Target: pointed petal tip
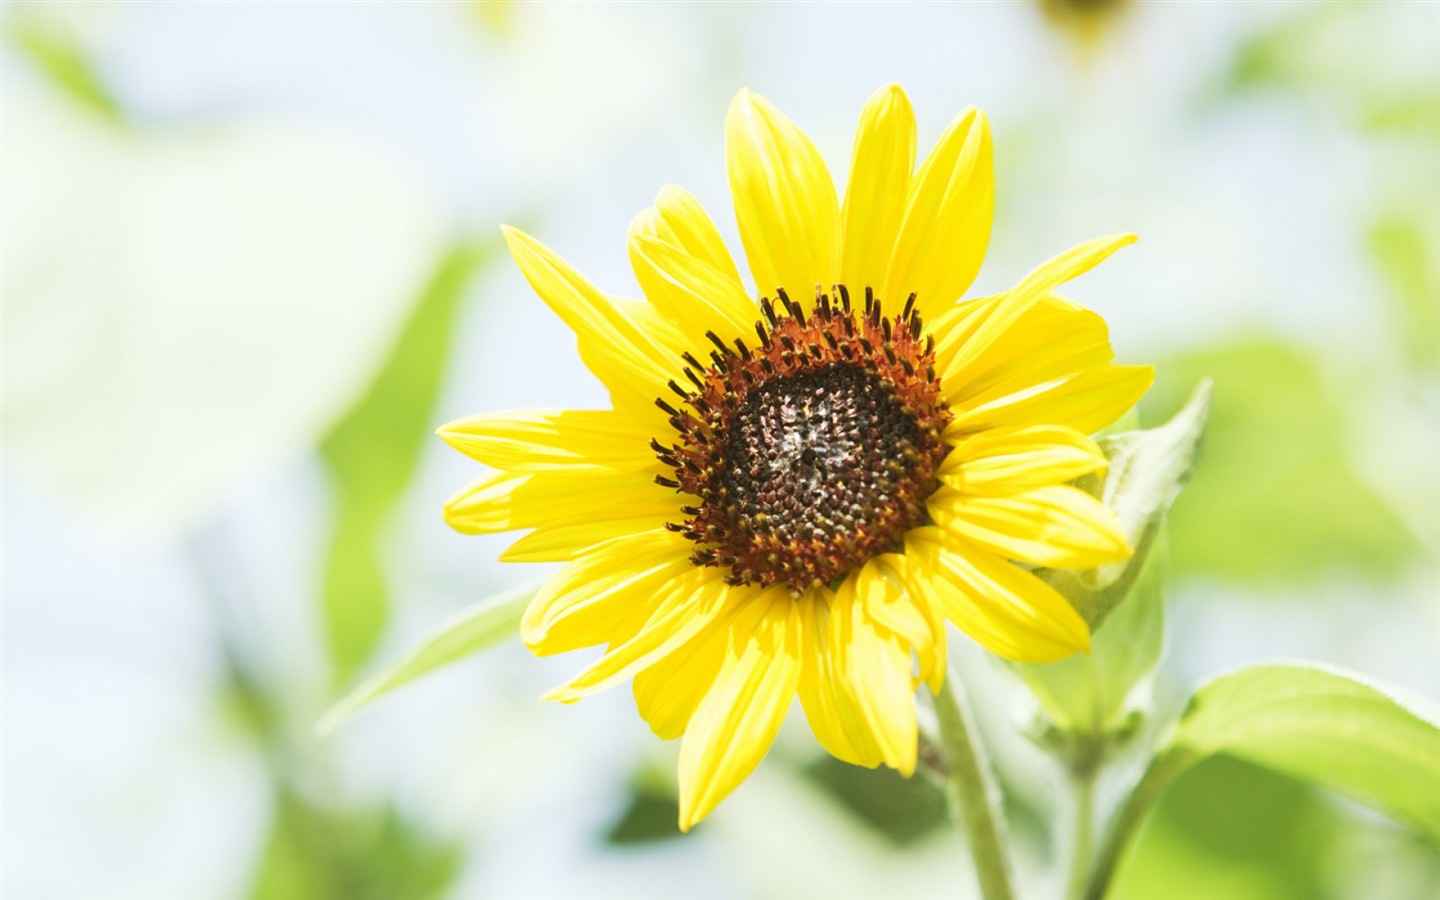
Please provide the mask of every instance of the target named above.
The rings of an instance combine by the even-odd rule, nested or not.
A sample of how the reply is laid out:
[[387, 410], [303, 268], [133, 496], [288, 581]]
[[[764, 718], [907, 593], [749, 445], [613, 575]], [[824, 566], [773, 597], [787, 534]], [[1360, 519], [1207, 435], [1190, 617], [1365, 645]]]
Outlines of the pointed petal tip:
[[585, 695], [565, 685], [561, 685], [543, 694], [539, 699], [546, 702], [555, 702], [567, 705], [575, 704]]

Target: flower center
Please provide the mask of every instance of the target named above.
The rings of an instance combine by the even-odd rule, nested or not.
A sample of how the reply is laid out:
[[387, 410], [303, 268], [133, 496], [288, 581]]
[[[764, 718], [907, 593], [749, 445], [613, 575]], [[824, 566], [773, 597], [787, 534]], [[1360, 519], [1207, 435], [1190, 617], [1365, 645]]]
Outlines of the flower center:
[[921, 324], [912, 299], [894, 321], [881, 315], [880, 305], [867, 288], [864, 311], [852, 310], [847, 289], [839, 286], [835, 303], [824, 293], [808, 315], [781, 291], [782, 313], [767, 299], [761, 301], [765, 319], [756, 323], [757, 345], [737, 339], [731, 347], [713, 334], [709, 365], [688, 354], [686, 374], [694, 389], [669, 385], [684, 403], [678, 408], [661, 398], [656, 403], [669, 414], [681, 441], [668, 447], [651, 441], [659, 459], [675, 469], [675, 478], [658, 477], [656, 482], [699, 497], [699, 506], [681, 506], [687, 520], [667, 526], [699, 544], [691, 558], [698, 565], [727, 566], [731, 584], [788, 584], [794, 593], [838, 580], [873, 556], [900, 548], [904, 532], [925, 522], [925, 501], [937, 485], [935, 472], [947, 450], [940, 435], [952, 417], [942, 400], [933, 367], [933, 341], [920, 339]]

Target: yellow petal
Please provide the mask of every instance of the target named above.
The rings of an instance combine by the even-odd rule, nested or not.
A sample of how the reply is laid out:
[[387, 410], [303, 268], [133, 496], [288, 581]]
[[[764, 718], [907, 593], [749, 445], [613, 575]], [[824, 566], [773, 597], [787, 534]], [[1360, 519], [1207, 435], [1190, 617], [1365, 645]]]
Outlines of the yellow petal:
[[728, 607], [713, 623], [687, 643], [634, 677], [633, 691], [639, 713], [657, 736], [664, 740], [671, 740], [683, 734], [694, 712], [716, 679], [731, 641], [732, 622], [740, 607]]
[[551, 249], [515, 228], [502, 228], [511, 254], [536, 293], [576, 334], [581, 357], [618, 402], [640, 407], [650, 404], [668, 379], [676, 377], [682, 366], [673, 345], [679, 342], [677, 337], [662, 335], [657, 324], [644, 322], [637, 305], [618, 302], [593, 286]]
[[818, 151], [800, 129], [760, 96], [743, 89], [731, 103], [726, 122], [727, 169], [742, 241], [757, 288], [762, 295], [774, 296], [777, 287], [784, 287], [797, 302], [812, 300], [817, 284], [829, 285], [838, 277], [839, 209], [834, 183]]
[[1052, 293], [1026, 311], [982, 353], [968, 353], [960, 357], [964, 365], [956, 364], [957, 357], [952, 355], [942, 361], [937, 353], [937, 367], [948, 402], [953, 406], [974, 406], [1085, 369], [1103, 366], [1114, 359], [1107, 326], [1102, 318], [1093, 311], [1062, 303]]
[[987, 429], [959, 439], [942, 462], [938, 474], [944, 483], [966, 494], [1011, 494], [1039, 486], [1063, 483], [1106, 468], [1107, 460], [1097, 444], [1078, 430], [1057, 424]]
[[864, 605], [869, 616], [885, 628], [904, 639], [916, 652], [921, 678], [937, 685], [943, 681], [945, 642], [943, 627], [936, 628], [937, 622], [928, 616], [923, 603], [917, 603], [908, 589], [908, 580], [905, 574], [906, 562], [903, 554], [886, 554], [871, 558], [856, 576], [856, 593], [858, 601]]
[[520, 627], [523, 640], [537, 654], [548, 655], [611, 641], [620, 619], [638, 606], [653, 609], [665, 587], [692, 569], [687, 542], [664, 530], [614, 539], [564, 567], [544, 584], [525, 610]]
[[947, 439], [957, 439], [960, 435], [985, 429], [1046, 423], [1064, 425], [1085, 433], [1093, 433], [1110, 424], [1131, 408], [1152, 384], [1154, 376], [1153, 366], [1106, 365], [1045, 382], [975, 407], [955, 409], [955, 418], [947, 429]]
[[1077, 246], [1051, 259], [1030, 272], [1011, 290], [1001, 295], [986, 309], [986, 313], [955, 346], [955, 352], [942, 371], [943, 378], [963, 384], [982, 371], [991, 347], [1054, 288], [1090, 270], [1119, 249], [1136, 241], [1136, 236], [1128, 234], [1096, 239]]
[[469, 534], [499, 533], [510, 530], [574, 524], [620, 517], [664, 517], [677, 515], [683, 495], [654, 483], [651, 472], [616, 472], [600, 476], [590, 472], [550, 472], [530, 473], [497, 471], [481, 476], [448, 501], [443, 511], [446, 522], [455, 530]]
[[711, 330], [728, 343], [739, 337], [753, 337], [755, 324], [760, 318], [759, 309], [744, 291], [739, 282], [702, 260], [692, 256], [675, 245], [637, 231], [645, 226], [643, 213], [632, 226], [629, 248], [632, 267], [646, 295], [659, 311], [694, 337], [697, 345], [703, 342], [702, 335]]
[[975, 279], [988, 248], [994, 204], [993, 145], [985, 114], [969, 106], [954, 119], [912, 180], [905, 214], [885, 281], [884, 300], [902, 303], [911, 291], [918, 294], [917, 307], [925, 318], [935, 317], [955, 303]]
[[646, 516], [619, 518], [605, 518], [577, 524], [539, 527], [510, 545], [498, 558], [503, 562], [567, 562], [590, 551], [597, 545], [616, 538], [662, 531], [667, 521], [679, 521], [678, 510], [667, 516]]
[[653, 466], [657, 459], [648, 444], [654, 429], [653, 417], [611, 410], [596, 411], [566, 410], [530, 410], [481, 414], [444, 424], [436, 433], [447, 443], [479, 462], [503, 470], [521, 472], [586, 469], [597, 471], [632, 471]]
[[806, 718], [818, 742], [832, 755], [846, 763], [874, 768], [884, 761], [872, 737], [863, 727], [845, 690], [843, 649], [833, 636], [839, 634], [838, 620], [833, 612], [834, 596], [826, 587], [810, 592], [800, 599], [800, 613], [805, 622], [802, 672], [798, 692]]
[[738, 620], [731, 630], [732, 641], [713, 685], [692, 715], [681, 744], [679, 767], [680, 812], [679, 827], [686, 832], [706, 816], [749, 775], [767, 752], [794, 698], [801, 671], [802, 624], [797, 605], [783, 587], [770, 589], [749, 601], [759, 609], [758, 621], [748, 629]]
[[983, 647], [1005, 658], [1026, 662], [1050, 662], [1089, 648], [1089, 627], [1064, 597], [1034, 575], [980, 547], [930, 525], [907, 532], [905, 541], [913, 589], [922, 593], [958, 627]]
[[645, 232], [680, 249], [690, 256], [707, 264], [737, 284], [741, 284], [739, 272], [718, 230], [697, 199], [684, 189], [674, 185], [667, 185], [658, 193], [653, 207], [654, 217], [649, 221], [652, 229]]
[[1006, 558], [1047, 567], [1090, 568], [1128, 558], [1131, 552], [1115, 514], [1092, 496], [1071, 486], [1051, 485], [1003, 496], [970, 496], [945, 486], [931, 495], [928, 507], [937, 524]]
[[[856, 137], [844, 200], [841, 278], [852, 290], [859, 291], [868, 286], [882, 292], [885, 275], [904, 213], [916, 147], [916, 124], [909, 100], [898, 85], [890, 84], [872, 94], [862, 114]], [[882, 300], [904, 302], [905, 297], [882, 296]]]
[[569, 703], [610, 687], [629, 678], [673, 652], [709, 626], [727, 608], [744, 602], [754, 591], [726, 585], [719, 570], [708, 568], [694, 568], [686, 556], [689, 571], [664, 586], [653, 612], [633, 637], [610, 649], [596, 662], [563, 685], [548, 692], [543, 699]]
[[880, 625], [868, 612], [866, 598], [856, 593], [853, 601], [832, 611], [840, 619], [842, 634], [839, 642], [844, 656], [845, 689], [866, 729], [871, 734], [884, 762], [907, 777], [913, 773], [916, 761], [917, 737], [911, 655], [907, 642], [894, 632]]

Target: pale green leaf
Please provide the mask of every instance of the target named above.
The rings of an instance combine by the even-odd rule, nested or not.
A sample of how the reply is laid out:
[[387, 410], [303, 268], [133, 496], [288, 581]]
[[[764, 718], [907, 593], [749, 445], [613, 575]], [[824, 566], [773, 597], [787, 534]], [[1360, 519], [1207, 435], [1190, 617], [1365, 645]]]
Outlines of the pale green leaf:
[[469, 607], [405, 654], [362, 681], [329, 709], [316, 724], [317, 735], [328, 735], [339, 723], [378, 698], [422, 676], [471, 654], [492, 647], [517, 634], [524, 608], [539, 586], [532, 584], [507, 591]]
[[1350, 672], [1311, 663], [1279, 662], [1253, 666], [1225, 675], [1200, 689], [1192, 698], [1171, 735], [1116, 816], [1086, 897], [1095, 900], [1104, 895], [1120, 859], [1156, 800], [1174, 780], [1200, 762], [1217, 755], [1233, 756], [1291, 777], [1315, 783], [1376, 808], [1434, 838], [1440, 838], [1440, 709], [1433, 701]]
[[1440, 709], [1431, 701], [1341, 670], [1310, 664], [1268, 664], [1247, 668], [1218, 679], [1195, 693], [1160, 759], [1178, 771], [1214, 754], [1224, 753], [1329, 787], [1440, 837]]
[[434, 427], [433, 415], [457, 317], [471, 279], [498, 252], [497, 240], [456, 244], [439, 263], [412, 314], [366, 392], [326, 436], [320, 448], [333, 480], [337, 507], [334, 532], [328, 548], [321, 599], [325, 637], [337, 683], [346, 683], [368, 658], [382, 633], [390, 605], [381, 554], [383, 532], [417, 469], [422, 448], [429, 442]]

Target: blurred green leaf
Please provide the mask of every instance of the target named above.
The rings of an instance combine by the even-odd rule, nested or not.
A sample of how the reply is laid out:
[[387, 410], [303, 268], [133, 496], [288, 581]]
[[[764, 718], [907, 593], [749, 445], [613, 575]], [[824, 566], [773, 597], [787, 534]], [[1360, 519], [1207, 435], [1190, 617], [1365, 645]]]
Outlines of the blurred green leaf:
[[1148, 900], [1162, 896], [1169, 900], [1325, 900], [1336, 895], [1327, 886], [1327, 867], [1343, 824], [1341, 817], [1311, 786], [1237, 760], [1220, 757], [1203, 762], [1167, 792], [1115, 886], [1113, 900]]
[[19, 49], [58, 87], [72, 99], [108, 121], [118, 124], [122, 118], [119, 106], [99, 77], [73, 30], [59, 17], [38, 14], [33, 12], [12, 16], [6, 24], [6, 36]]
[[350, 811], [323, 809], [311, 805], [297, 793], [283, 787], [277, 795], [271, 833], [249, 889], [252, 900], [428, 900], [442, 896], [457, 873], [461, 857], [459, 845], [438, 840], [407, 825], [392, 811]]
[[1432, 702], [1336, 669], [1294, 664], [1268, 664], [1250, 667], [1219, 678], [1197, 691], [1152, 769], [1168, 773], [1169, 779], [1209, 756], [1224, 753], [1316, 783], [1370, 804], [1440, 839], [1440, 710]]
[[673, 774], [657, 764], [649, 763], [640, 768], [630, 782], [628, 802], [618, 818], [608, 829], [605, 836], [606, 843], [616, 846], [634, 846], [679, 838], [685, 835], [678, 829], [679, 805]]
[[422, 448], [433, 430], [431, 421], [449, 352], [454, 321], [472, 275], [496, 255], [498, 240], [454, 247], [440, 262], [413, 313], [368, 390], [323, 440], [320, 453], [331, 471], [336, 499], [335, 527], [326, 558], [323, 593], [324, 632], [337, 684], [347, 682], [372, 652], [388, 616], [388, 594], [381, 556], [381, 534], [413, 477]]
[[848, 810], [896, 846], [910, 845], [946, 824], [948, 820], [944, 796], [939, 787], [923, 777], [905, 778], [892, 769], [884, 767], [870, 769], [845, 763], [827, 755], [815, 758], [802, 769], [803, 775], [822, 787]]
[[408, 652], [362, 681], [331, 707], [316, 724], [315, 731], [321, 735], [327, 735], [346, 718], [378, 698], [422, 676], [471, 654], [495, 645], [518, 635], [519, 624], [526, 605], [538, 589], [538, 585], [526, 585], [497, 595], [472, 605]]
[[1418, 542], [1380, 498], [1355, 473], [1346, 459], [1340, 411], [1323, 387], [1315, 364], [1296, 348], [1273, 341], [1251, 340], [1169, 360], [1158, 367], [1164, 375], [1146, 402], [1150, 409], [1178, 407], [1177, 391], [1208, 375], [1215, 378], [1214, 400], [1206, 436], [1205, 461], [1169, 522], [1171, 555], [1177, 574], [1206, 574], [1238, 579], [1270, 579], [1295, 584], [1313, 584], [1345, 570], [1379, 576], [1396, 575], [1419, 552]]
[[1368, 235], [1369, 250], [1391, 289], [1400, 313], [1402, 341], [1412, 362], [1420, 367], [1433, 370], [1440, 364], [1440, 272], [1436, 266], [1436, 254], [1440, 249], [1440, 228], [1436, 219], [1436, 207], [1432, 205], [1421, 211], [1394, 210], [1374, 225]]
[[[1440, 89], [1434, 76], [1433, 47], [1410, 39], [1408, 32], [1434, 30], [1434, 21], [1423, 3], [1410, 7], [1412, 14], [1402, 13], [1406, 6], [1355, 2], [1294, 4], [1287, 15], [1281, 15], [1235, 44], [1231, 63], [1213, 92], [1220, 98], [1263, 90], [1276, 90], [1316, 99], [1315, 109], [1350, 120], [1352, 124], [1370, 132], [1406, 133], [1432, 139], [1440, 136]], [[1388, 45], [1390, 54], [1381, 60], [1366, 50]]]

